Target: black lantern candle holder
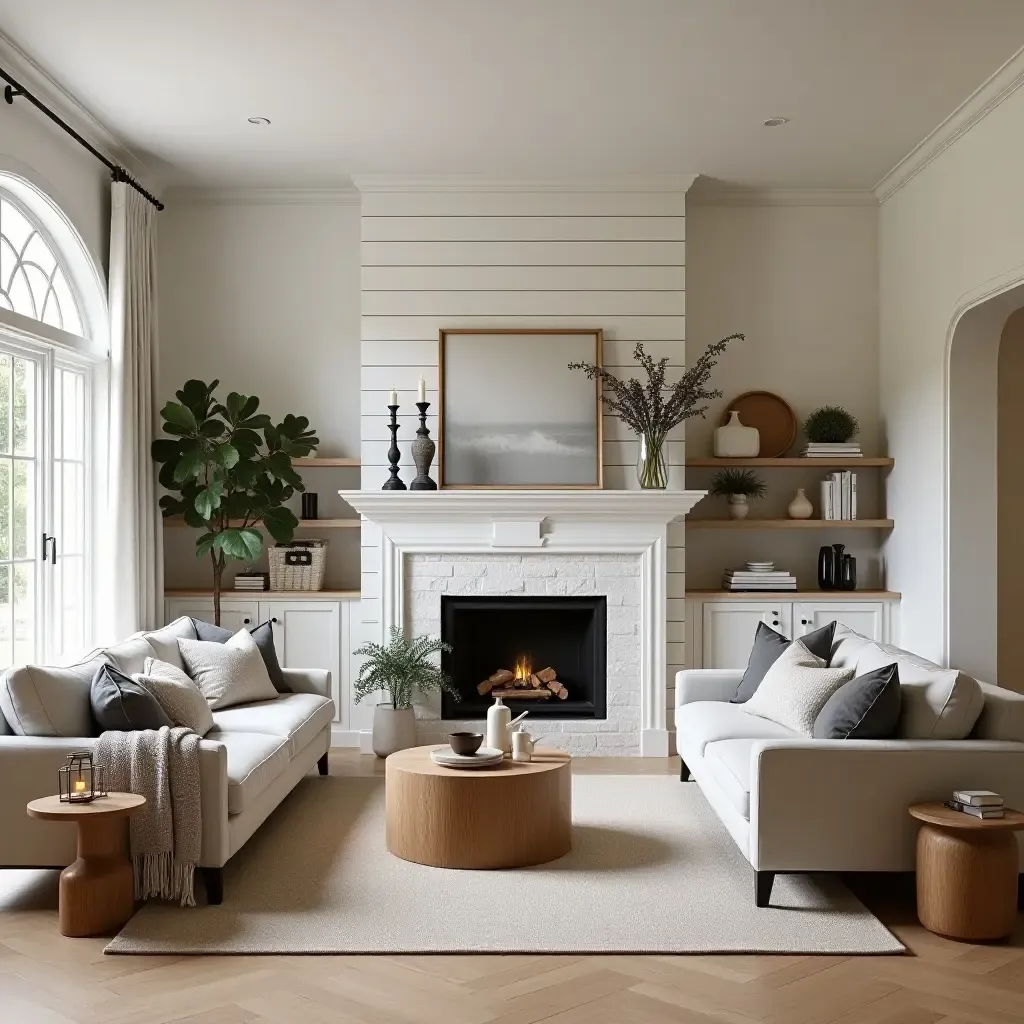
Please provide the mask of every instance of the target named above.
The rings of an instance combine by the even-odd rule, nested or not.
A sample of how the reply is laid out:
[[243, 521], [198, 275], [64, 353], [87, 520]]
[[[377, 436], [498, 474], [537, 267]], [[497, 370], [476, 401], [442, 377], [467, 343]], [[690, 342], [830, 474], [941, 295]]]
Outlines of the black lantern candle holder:
[[65, 765], [58, 769], [59, 795], [60, 802], [77, 803], [89, 803], [97, 798], [106, 796], [105, 766], [94, 762], [92, 753], [87, 750], [69, 754]]

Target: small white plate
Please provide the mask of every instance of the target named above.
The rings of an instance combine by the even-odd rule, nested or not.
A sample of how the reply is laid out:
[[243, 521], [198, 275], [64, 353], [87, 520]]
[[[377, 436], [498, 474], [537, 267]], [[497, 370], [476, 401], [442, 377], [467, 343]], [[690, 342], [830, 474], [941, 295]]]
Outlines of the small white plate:
[[491, 767], [500, 763], [504, 756], [502, 751], [497, 748], [482, 747], [474, 755], [461, 755], [457, 754], [447, 747], [439, 747], [430, 752], [431, 759], [436, 763], [445, 767], [469, 769]]

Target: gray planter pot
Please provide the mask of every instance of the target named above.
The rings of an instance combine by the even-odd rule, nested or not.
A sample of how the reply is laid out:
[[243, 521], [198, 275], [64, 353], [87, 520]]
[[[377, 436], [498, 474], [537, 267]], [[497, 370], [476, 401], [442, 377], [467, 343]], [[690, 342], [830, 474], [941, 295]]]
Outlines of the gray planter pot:
[[389, 703], [380, 703], [375, 706], [372, 737], [372, 749], [378, 757], [385, 758], [393, 752], [417, 746], [415, 715], [413, 708], [396, 709]]

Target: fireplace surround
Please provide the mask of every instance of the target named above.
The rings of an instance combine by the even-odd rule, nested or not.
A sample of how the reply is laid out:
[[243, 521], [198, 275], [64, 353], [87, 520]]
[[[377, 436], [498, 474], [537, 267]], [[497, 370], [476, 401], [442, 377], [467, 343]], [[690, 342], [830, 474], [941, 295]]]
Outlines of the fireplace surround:
[[441, 719], [482, 719], [495, 698], [492, 693], [480, 694], [477, 686], [499, 668], [515, 673], [517, 666], [526, 666], [526, 674], [552, 667], [568, 693], [564, 700], [548, 689], [523, 688], [506, 701], [515, 714], [528, 709], [532, 718], [580, 719], [605, 719], [607, 715], [606, 657], [607, 641], [607, 595], [557, 596], [547, 595], [459, 596], [441, 595], [441, 638], [454, 648], [442, 656], [442, 667], [452, 678], [462, 698], [457, 701], [449, 693], [442, 694]]

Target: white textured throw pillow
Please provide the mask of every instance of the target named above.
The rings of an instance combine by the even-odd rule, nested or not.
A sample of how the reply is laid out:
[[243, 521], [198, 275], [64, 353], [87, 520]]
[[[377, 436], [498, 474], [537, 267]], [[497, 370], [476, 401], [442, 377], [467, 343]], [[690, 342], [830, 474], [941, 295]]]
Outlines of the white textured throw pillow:
[[852, 679], [856, 670], [852, 667], [827, 668], [825, 661], [809, 651], [798, 639], [784, 651], [769, 669], [752, 697], [742, 707], [747, 712], [773, 721], [807, 737], [812, 736], [814, 722], [827, 701], [842, 685]]
[[186, 670], [203, 693], [211, 709], [216, 710], [236, 705], [276, 699], [279, 695], [271, 681], [261, 654], [250, 633], [244, 627], [224, 643], [179, 639], [178, 644]]
[[214, 727], [212, 711], [206, 699], [194, 681], [183, 671], [175, 665], [152, 658], [146, 658], [143, 672], [133, 674], [132, 679], [141, 685], [155, 698], [174, 725], [187, 727], [202, 737]]

